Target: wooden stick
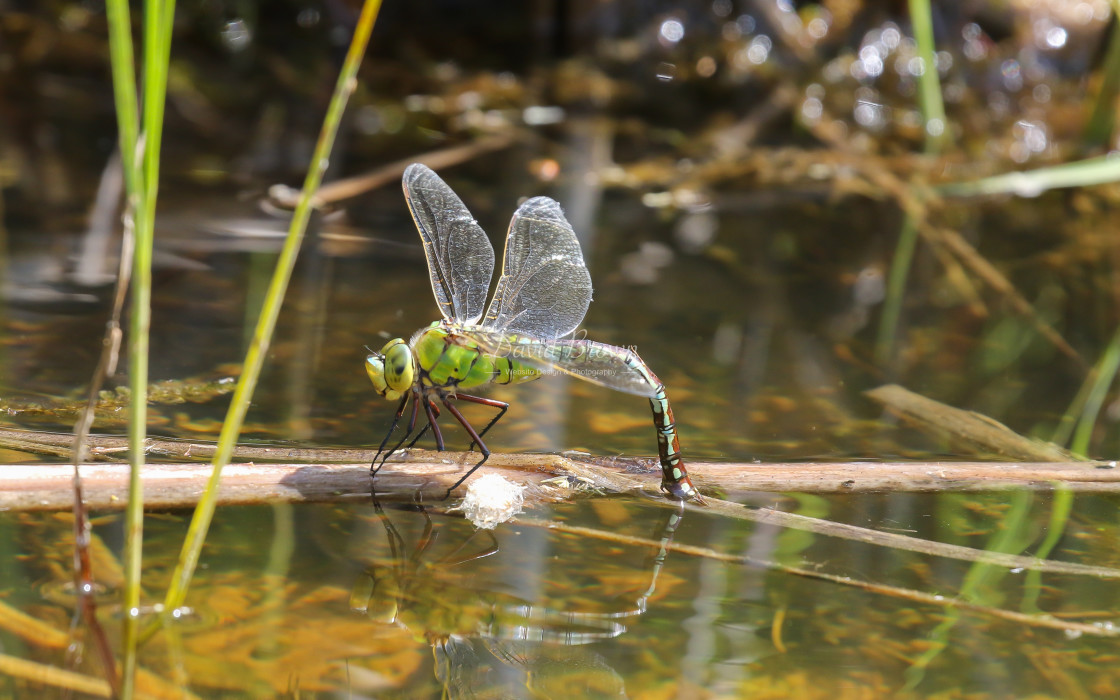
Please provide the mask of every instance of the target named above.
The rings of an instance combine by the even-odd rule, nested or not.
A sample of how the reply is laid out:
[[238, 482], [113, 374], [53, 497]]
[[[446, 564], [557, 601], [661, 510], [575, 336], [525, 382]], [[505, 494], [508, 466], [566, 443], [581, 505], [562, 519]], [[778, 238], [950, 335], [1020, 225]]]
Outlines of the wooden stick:
[[[1049, 490], [1059, 484], [1078, 492], [1120, 492], [1120, 471], [1114, 463], [878, 462], [739, 464], [691, 462], [687, 467], [701, 490], [829, 493], [974, 491], [1013, 488]], [[333, 464], [323, 463], [231, 464], [219, 499], [222, 504], [354, 500], [370, 498], [369, 462]], [[493, 454], [481, 472], [495, 471], [513, 481], [538, 487], [527, 494], [528, 501], [563, 498], [547, 491], [544, 480], [557, 475], [580, 477], [605, 492], [656, 491], [659, 471], [647, 465], [648, 475], [635, 472], [633, 460], [620, 467], [604, 467], [555, 455]], [[466, 467], [477, 461], [477, 453], [437, 453], [413, 450], [405, 462], [389, 462], [376, 479], [377, 494], [387, 500], [410, 499], [418, 494], [429, 500], [439, 500]], [[11, 464], [0, 467], [0, 510], [67, 510], [72, 506], [71, 467], [59, 464]], [[196, 503], [210, 471], [209, 463], [171, 464], [149, 464], [142, 470], [147, 500], [154, 507], [191, 507]], [[97, 509], [123, 508], [128, 475], [127, 464], [96, 463], [82, 466], [88, 506]]]

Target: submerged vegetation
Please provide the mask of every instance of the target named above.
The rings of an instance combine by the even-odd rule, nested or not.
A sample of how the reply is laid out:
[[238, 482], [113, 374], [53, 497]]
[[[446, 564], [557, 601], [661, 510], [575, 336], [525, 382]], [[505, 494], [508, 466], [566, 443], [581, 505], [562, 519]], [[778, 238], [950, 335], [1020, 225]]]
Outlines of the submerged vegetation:
[[[380, 3], [287, 5], [253, 16], [220, 4], [109, 1], [104, 9], [70, 3], [0, 14], [4, 136], [0, 410], [4, 461], [34, 475], [31, 453], [57, 460], [68, 442], [19, 429], [74, 429], [73, 468], [123, 449], [86, 433], [127, 430], [130, 491], [125, 499], [93, 480], [100, 511], [86, 513], [77, 477], [72, 519], [29, 511], [42, 503], [0, 518], [5, 573], [0, 576], [0, 672], [13, 695], [54, 687], [96, 697], [289, 696], [346, 689], [389, 697], [595, 694], [838, 697], [1085, 697], [1115, 695], [1116, 469], [1120, 319], [1116, 248], [1120, 195], [1116, 104], [1120, 74], [1116, 5], [1105, 0], [967, 5], [716, 1], [655, 9], [624, 3], [387, 4], [375, 29]], [[499, 231], [516, 198], [547, 192], [562, 205], [597, 284], [589, 333], [642, 354], [673, 395], [683, 450], [708, 507], [607, 496], [649, 482], [647, 462], [592, 455], [652, 452], [647, 413], [595, 387], [541, 379], [512, 406], [487, 465], [558, 472], [562, 479], [525, 478], [531, 512], [485, 536], [431, 497], [476, 457], [409, 453], [397, 464], [385, 505], [329, 468], [326, 445], [362, 448], [359, 463], [393, 418], [361, 376], [363, 351], [431, 320], [429, 280], [396, 183], [412, 160], [428, 164], [471, 204], [482, 230]], [[192, 463], [172, 509], [144, 509], [143, 486], [177, 479], [155, 462], [199, 458], [213, 459], [208, 485]], [[250, 468], [222, 493], [223, 466], [273, 457], [292, 461], [266, 481]], [[1028, 460], [987, 473], [974, 464], [941, 467], [941, 460]], [[564, 449], [593, 453], [532, 458], [498, 453]], [[751, 471], [756, 460], [785, 460], [774, 477]], [[218, 440], [196, 450], [149, 437]], [[886, 476], [875, 468], [902, 457], [916, 463]], [[181, 504], [199, 503], [188, 526]], [[289, 505], [327, 498], [346, 505]]]

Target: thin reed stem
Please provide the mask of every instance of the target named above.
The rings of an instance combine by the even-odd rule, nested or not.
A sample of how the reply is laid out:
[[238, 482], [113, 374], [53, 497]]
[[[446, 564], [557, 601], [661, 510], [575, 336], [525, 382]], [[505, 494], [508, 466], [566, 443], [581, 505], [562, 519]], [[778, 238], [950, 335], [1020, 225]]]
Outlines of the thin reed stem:
[[[936, 63], [931, 10], [928, 0], [909, 0], [909, 12], [918, 52], [923, 68], [918, 78], [919, 90], [919, 104], [923, 117], [925, 140], [924, 149], [927, 154], [936, 155], [947, 142], [948, 126]], [[891, 362], [895, 351], [895, 343], [908, 276], [916, 249], [920, 221], [911, 213], [907, 213], [899, 234], [898, 243], [891, 264], [886, 295], [879, 326], [875, 351], [876, 363], [885, 369]]]

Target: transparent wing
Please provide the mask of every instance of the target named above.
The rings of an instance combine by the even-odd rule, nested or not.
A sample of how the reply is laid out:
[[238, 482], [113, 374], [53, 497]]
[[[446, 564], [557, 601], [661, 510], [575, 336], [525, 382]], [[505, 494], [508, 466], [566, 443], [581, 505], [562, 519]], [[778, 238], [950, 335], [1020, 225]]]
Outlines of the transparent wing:
[[551, 340], [571, 333], [582, 321], [591, 300], [592, 284], [574, 231], [565, 218], [559, 204], [548, 197], [534, 197], [521, 204], [512, 218], [505, 245], [502, 274], [482, 325], [506, 333], [530, 335], [543, 340]]
[[483, 327], [472, 327], [459, 330], [473, 341], [488, 355], [507, 358], [547, 373], [554, 372], [567, 375], [621, 392], [652, 398], [662, 385], [659, 379], [633, 350], [584, 339], [562, 339], [547, 341], [537, 338], [505, 333]]
[[406, 201], [423, 242], [434, 295], [444, 318], [468, 324], [475, 324], [482, 316], [493, 273], [495, 256], [488, 238], [461, 200], [447, 184], [428, 167], [417, 163], [406, 167], [402, 181]]

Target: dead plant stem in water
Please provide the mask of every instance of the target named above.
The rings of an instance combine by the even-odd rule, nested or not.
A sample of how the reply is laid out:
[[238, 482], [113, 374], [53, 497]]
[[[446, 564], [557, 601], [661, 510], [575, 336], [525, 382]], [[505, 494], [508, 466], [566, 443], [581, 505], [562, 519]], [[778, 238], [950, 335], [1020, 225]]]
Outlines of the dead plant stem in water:
[[74, 578], [77, 603], [71, 632], [77, 627], [79, 619], [83, 619], [90, 629], [109, 684], [114, 695], [120, 695], [121, 689], [112, 649], [96, 614], [96, 604], [94, 596], [94, 580], [89, 549], [91, 529], [84, 501], [80, 467], [87, 459], [87, 442], [93, 421], [101, 387], [105, 379], [116, 372], [122, 338], [120, 319], [129, 282], [133, 253], [133, 234], [130, 214], [126, 212], [124, 218], [125, 224], [122, 237], [118, 277], [110, 316], [102, 342], [100, 357], [90, 382], [87, 402], [75, 426], [71, 450], [73, 477]]

